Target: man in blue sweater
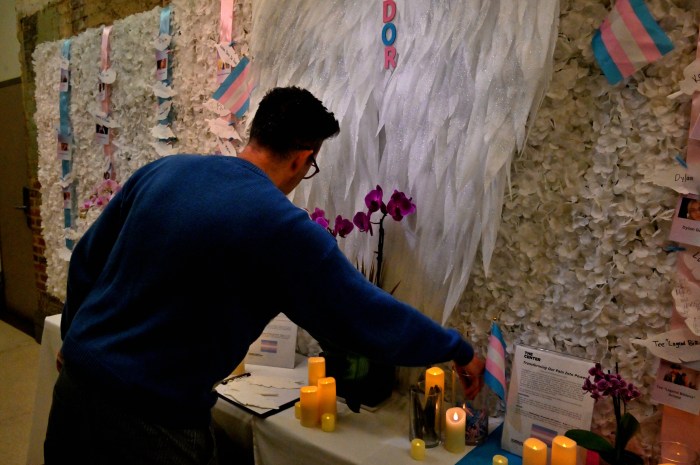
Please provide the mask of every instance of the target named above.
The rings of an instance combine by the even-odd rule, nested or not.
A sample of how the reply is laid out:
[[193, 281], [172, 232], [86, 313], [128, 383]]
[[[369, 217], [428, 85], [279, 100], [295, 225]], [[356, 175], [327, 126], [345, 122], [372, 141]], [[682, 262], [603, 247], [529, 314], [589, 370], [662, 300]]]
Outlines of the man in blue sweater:
[[268, 322], [281, 311], [311, 334], [391, 364], [417, 367], [452, 360], [459, 370], [469, 372], [479, 380], [466, 394], [471, 397], [480, 390], [484, 364], [456, 331], [446, 329], [368, 282], [347, 260], [332, 237], [285, 197], [303, 180], [319, 172], [316, 158], [324, 140], [339, 133], [339, 124], [322, 103], [306, 90], [293, 87], [274, 89], [263, 98], [252, 124], [249, 143], [239, 157], [186, 155], [168, 156], [143, 167], [134, 173], [74, 248], [69, 270], [67, 296], [62, 318], [62, 368], [55, 389], [45, 446], [46, 464], [216, 464], [216, 451], [210, 428], [210, 410], [217, 399], [212, 387], [234, 369]]

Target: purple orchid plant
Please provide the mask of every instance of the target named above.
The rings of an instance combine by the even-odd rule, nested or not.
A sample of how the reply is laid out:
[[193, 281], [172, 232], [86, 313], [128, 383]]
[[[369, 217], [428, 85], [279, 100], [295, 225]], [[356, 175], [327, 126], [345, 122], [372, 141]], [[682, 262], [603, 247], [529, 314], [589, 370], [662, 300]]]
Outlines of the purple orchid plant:
[[606, 462], [612, 465], [640, 465], [644, 462], [640, 456], [626, 449], [628, 442], [639, 431], [639, 423], [633, 415], [626, 411], [626, 403], [641, 396], [639, 389], [631, 383], [626, 382], [619, 374], [616, 364], [616, 373], [604, 372], [600, 363], [596, 363], [594, 367], [589, 370], [589, 376], [584, 382], [582, 388], [596, 401], [608, 396], [612, 399], [616, 423], [616, 432], [614, 445], [609, 443], [606, 439], [595, 433], [585, 430], [574, 429], [566, 432], [566, 436], [576, 441], [579, 446], [598, 453]]
[[[383, 251], [385, 234], [384, 221], [388, 215], [394, 220], [399, 222], [409, 215], [415, 213], [416, 207], [412, 200], [402, 192], [395, 190], [386, 205], [383, 200], [383, 190], [378, 184], [375, 189], [371, 190], [364, 198], [367, 211], [359, 211], [354, 216], [352, 222], [338, 215], [335, 220], [334, 229], [329, 228], [330, 223], [323, 210], [316, 208], [310, 216], [312, 220], [326, 229], [334, 236], [346, 237], [353, 229], [353, 223], [357, 228], [359, 232], [373, 234], [374, 230], [373, 225], [378, 227], [378, 244], [376, 253], [376, 270], [371, 270], [368, 277], [375, 285], [381, 287], [381, 275], [384, 256]], [[378, 212], [380, 216], [378, 220], [373, 221], [372, 216]]]

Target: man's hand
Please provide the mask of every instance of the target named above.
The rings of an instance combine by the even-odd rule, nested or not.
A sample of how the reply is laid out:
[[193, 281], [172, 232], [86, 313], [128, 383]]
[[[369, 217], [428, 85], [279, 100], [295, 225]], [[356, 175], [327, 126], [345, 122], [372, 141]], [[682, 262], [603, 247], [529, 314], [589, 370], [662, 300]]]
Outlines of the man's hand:
[[466, 365], [460, 365], [454, 364], [454, 368], [458, 375], [467, 399], [474, 399], [483, 387], [484, 381], [483, 377], [485, 369], [485, 362], [475, 355], [471, 361]]
[[62, 351], [59, 350], [57, 353], [56, 358], [56, 367], [58, 372], [60, 372], [62, 369], [64, 362]]

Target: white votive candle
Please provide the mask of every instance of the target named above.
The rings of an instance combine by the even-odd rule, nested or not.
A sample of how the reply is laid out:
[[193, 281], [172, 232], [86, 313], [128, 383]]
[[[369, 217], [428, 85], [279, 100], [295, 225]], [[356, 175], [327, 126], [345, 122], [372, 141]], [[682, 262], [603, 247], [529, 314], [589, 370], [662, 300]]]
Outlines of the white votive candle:
[[336, 425], [336, 415], [331, 413], [324, 413], [321, 417], [321, 427], [322, 431], [327, 432], [331, 432], [335, 431]]
[[426, 449], [424, 440], [416, 438], [411, 441], [411, 447], [410, 454], [412, 459], [419, 461], [423, 461], [425, 458], [425, 451]]
[[446, 417], [445, 440], [445, 448], [449, 451], [455, 453], [462, 453], [465, 449], [465, 433], [466, 413], [462, 408], [454, 407], [447, 410], [445, 417]]

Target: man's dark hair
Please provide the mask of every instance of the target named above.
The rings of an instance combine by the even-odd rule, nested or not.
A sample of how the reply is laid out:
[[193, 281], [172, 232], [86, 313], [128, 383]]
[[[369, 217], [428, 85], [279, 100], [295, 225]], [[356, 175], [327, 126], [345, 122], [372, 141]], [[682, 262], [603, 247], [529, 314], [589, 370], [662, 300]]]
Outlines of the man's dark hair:
[[332, 112], [328, 111], [321, 102], [307, 90], [297, 87], [283, 87], [273, 89], [267, 93], [261, 101], [252, 122], [250, 133], [250, 140], [268, 149], [279, 156], [286, 157], [292, 150], [307, 149], [317, 151], [325, 139], [335, 136], [339, 133], [339, 124]]

